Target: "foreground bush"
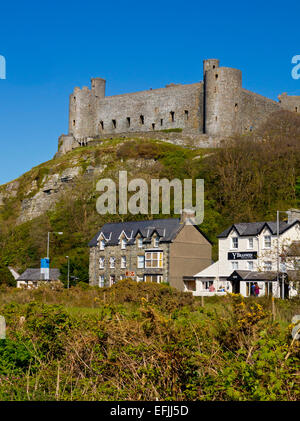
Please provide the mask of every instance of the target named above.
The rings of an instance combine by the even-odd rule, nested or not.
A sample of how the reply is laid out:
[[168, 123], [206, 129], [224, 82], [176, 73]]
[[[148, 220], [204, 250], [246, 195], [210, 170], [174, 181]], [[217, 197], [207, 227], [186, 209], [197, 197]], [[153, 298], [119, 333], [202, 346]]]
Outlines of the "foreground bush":
[[[291, 327], [272, 321], [267, 300], [249, 300], [234, 294], [214, 299], [213, 305], [207, 300], [204, 307], [196, 300], [165, 285], [127, 283], [123, 282], [108, 290], [91, 288], [85, 291], [73, 288], [69, 291], [70, 296], [79, 295], [85, 300], [94, 296], [89, 308], [78, 309], [41, 302], [45, 297], [45, 291], [31, 291], [33, 296], [40, 294], [39, 301], [28, 303], [10, 303], [2, 304], [0, 311], [7, 319], [7, 340], [1, 342], [0, 399], [5, 400], [263, 400], [298, 400], [299, 394], [300, 345], [291, 338]], [[59, 301], [69, 292], [62, 291], [46, 291], [53, 301], [56, 294]], [[295, 302], [294, 307], [296, 312], [300, 303]]]

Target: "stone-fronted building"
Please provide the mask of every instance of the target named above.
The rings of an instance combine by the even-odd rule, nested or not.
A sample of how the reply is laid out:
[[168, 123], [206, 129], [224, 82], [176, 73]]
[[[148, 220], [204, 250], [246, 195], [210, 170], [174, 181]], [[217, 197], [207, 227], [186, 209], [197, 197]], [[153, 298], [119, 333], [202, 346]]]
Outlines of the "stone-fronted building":
[[211, 264], [211, 243], [197, 226], [189, 224], [189, 220], [183, 221], [179, 218], [113, 223], [105, 224], [89, 243], [90, 251], [90, 265], [89, 269], [90, 285], [99, 286], [110, 286], [119, 280], [129, 277], [137, 281], [166, 282], [180, 290], [185, 290], [184, 277], [190, 277], [198, 271], [203, 269]]
[[59, 154], [65, 153], [96, 139], [109, 135], [152, 132], [158, 132], [162, 130], [182, 129], [180, 136], [191, 136], [196, 141], [198, 146], [218, 143], [218, 139], [247, 132], [256, 128], [272, 113], [282, 109], [300, 113], [300, 96], [289, 96], [285, 93], [279, 96], [279, 102], [247, 90], [242, 87], [242, 72], [238, 69], [227, 67], [220, 67], [218, 59], [209, 59], [203, 61], [203, 80], [190, 84], [176, 84], [172, 83], [163, 88], [147, 90], [133, 93], [111, 96], [105, 96], [106, 80], [99, 78], [91, 78], [91, 89], [85, 86], [81, 89], [76, 86], [69, 99], [69, 127], [68, 134], [59, 137]]
[[53, 284], [61, 284], [60, 278], [61, 274], [59, 269], [53, 268], [49, 270], [49, 280], [45, 280], [45, 276], [41, 271], [41, 269], [33, 268], [28, 268], [18, 277], [17, 282], [17, 288], [23, 288], [21, 287], [30, 288], [35, 288], [41, 285]]

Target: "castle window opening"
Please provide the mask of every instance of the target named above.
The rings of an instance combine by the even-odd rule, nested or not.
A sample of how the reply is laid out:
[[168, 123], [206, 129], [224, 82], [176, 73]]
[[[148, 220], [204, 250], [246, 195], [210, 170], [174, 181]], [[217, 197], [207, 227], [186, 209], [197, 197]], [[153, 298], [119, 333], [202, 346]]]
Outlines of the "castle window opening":
[[74, 104], [76, 101], [76, 97], [74, 95], [73, 100]]
[[144, 124], [144, 116], [142, 115], [140, 115], [140, 122], [143, 126]]
[[174, 122], [175, 121], [174, 116], [175, 116], [175, 112], [171, 111], [170, 114], [171, 122]]
[[216, 115], [215, 118], [216, 122], [218, 118]]
[[73, 120], [73, 126], [75, 126], [76, 122], [77, 121]]
[[235, 112], [239, 111], [238, 110], [238, 104], [236, 102], [235, 107]]
[[163, 126], [163, 119], [160, 120], [160, 125]]
[[127, 124], [129, 128], [130, 126], [130, 122], [131, 124], [130, 117], [127, 117]]
[[104, 123], [101, 119], [100, 124], [101, 130], [104, 130]]
[[152, 123], [152, 129], [155, 130], [155, 123]]
[[115, 128], [116, 128], [116, 121], [114, 118], [112, 121], [112, 127]]
[[295, 107], [295, 112], [298, 112], [298, 107]]
[[185, 120], [187, 121], [189, 118], [189, 114], [188, 110], [185, 110], [184, 114], [185, 112]]
[[217, 75], [216, 73], [215, 78], [218, 79], [218, 74]]

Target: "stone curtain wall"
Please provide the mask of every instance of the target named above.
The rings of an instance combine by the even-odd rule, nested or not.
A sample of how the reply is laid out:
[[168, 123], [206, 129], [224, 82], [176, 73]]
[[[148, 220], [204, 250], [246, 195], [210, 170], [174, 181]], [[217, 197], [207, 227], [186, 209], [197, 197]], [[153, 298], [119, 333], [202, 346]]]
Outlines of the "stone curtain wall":
[[280, 104], [275, 101], [260, 95], [244, 89], [242, 89], [242, 100], [241, 121], [241, 125], [242, 133], [247, 132], [251, 129], [249, 128], [255, 129], [265, 120], [267, 119], [270, 114], [281, 109]]
[[278, 96], [280, 103], [282, 107], [283, 108], [289, 111], [294, 112], [300, 113], [300, 96], [287, 96], [287, 94], [286, 93], [282, 93], [284, 94]]
[[203, 133], [203, 83], [198, 83], [190, 85], [178, 85], [160, 89], [150, 90], [129, 94], [113, 96], [98, 100], [96, 104], [96, 135], [108, 133], [136, 132], [151, 131], [176, 128], [181, 128], [189, 132]]

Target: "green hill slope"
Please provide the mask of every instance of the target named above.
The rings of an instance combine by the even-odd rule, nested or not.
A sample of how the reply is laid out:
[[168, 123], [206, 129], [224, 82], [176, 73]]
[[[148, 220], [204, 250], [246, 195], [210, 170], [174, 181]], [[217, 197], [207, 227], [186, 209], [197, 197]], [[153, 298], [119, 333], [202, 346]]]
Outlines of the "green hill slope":
[[47, 231], [64, 231], [64, 236], [52, 236], [51, 249], [52, 266], [60, 267], [64, 277], [66, 276], [66, 255], [70, 256], [72, 274], [83, 281], [88, 281], [88, 242], [102, 224], [108, 221], [124, 219], [145, 219], [145, 215], [132, 216], [128, 215], [101, 216], [96, 211], [96, 201], [99, 194], [94, 187], [100, 178], [111, 178], [117, 181], [119, 170], [128, 170], [128, 178], [143, 178], [149, 183], [152, 178], [182, 179], [189, 178], [203, 178], [205, 182], [205, 217], [201, 227], [211, 240], [216, 244], [216, 235], [227, 226], [234, 222], [274, 219], [276, 209], [285, 210], [290, 207], [300, 206], [300, 116], [287, 112], [281, 112], [273, 115], [259, 131], [224, 142], [223, 147], [216, 149], [197, 149], [193, 150], [151, 139], [110, 139], [96, 142], [93, 146], [77, 149], [65, 155], [42, 164], [10, 183], [0, 187], [0, 254], [0, 264], [1, 282], [11, 282], [10, 274], [4, 269], [9, 265], [22, 272], [26, 267], [38, 267], [40, 258], [46, 255]]

